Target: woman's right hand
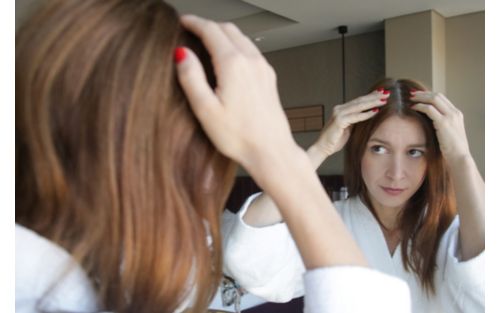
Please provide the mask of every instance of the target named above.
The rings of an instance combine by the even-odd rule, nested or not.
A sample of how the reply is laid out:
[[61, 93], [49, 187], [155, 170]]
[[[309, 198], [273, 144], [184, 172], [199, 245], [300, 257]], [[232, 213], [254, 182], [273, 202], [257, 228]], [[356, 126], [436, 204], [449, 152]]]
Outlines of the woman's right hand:
[[390, 95], [389, 91], [382, 89], [378, 89], [368, 94], [357, 98], [347, 103], [334, 106], [332, 116], [318, 138], [314, 145], [321, 153], [327, 157], [341, 150], [347, 142], [353, 125], [356, 123], [367, 120], [377, 114], [379, 106], [384, 105]]
[[199, 59], [190, 49], [184, 47], [176, 51], [176, 57], [179, 81], [187, 96], [194, 112], [208, 136], [219, 151], [241, 164], [255, 179], [262, 175], [285, 154], [294, 156], [302, 154], [305, 156], [305, 152], [297, 146], [292, 136], [288, 121], [282, 108], [278, 93], [275, 72], [254, 44], [232, 23], [218, 23], [196, 16], [188, 15], [181, 18], [182, 25], [199, 37], [210, 54], [217, 82], [217, 86], [215, 92], [209, 85]]

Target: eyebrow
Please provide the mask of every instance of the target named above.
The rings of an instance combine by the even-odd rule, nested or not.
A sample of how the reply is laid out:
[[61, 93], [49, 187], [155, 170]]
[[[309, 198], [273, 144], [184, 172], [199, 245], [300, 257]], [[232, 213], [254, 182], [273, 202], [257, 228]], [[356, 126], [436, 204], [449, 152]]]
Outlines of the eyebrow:
[[[417, 143], [419, 144], [412, 144], [407, 146], [407, 147], [414, 148], [425, 148], [427, 147], [426, 144], [422, 143]], [[371, 142], [373, 141], [381, 143], [388, 146], [390, 146], [392, 145], [388, 142], [377, 138], [373, 138], [368, 141]]]

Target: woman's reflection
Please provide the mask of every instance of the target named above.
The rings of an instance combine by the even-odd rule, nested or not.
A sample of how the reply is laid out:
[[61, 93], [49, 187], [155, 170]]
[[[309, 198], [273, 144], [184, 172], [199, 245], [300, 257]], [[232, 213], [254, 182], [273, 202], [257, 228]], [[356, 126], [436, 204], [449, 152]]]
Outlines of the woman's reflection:
[[[328, 157], [346, 147], [345, 177], [350, 197], [334, 204], [373, 267], [381, 271], [404, 279], [411, 288], [413, 312], [484, 312], [484, 182], [469, 151], [462, 114], [444, 95], [431, 92], [415, 81], [386, 79], [374, 86], [369, 94], [335, 107], [332, 118], [316, 142], [307, 150], [312, 163], [317, 167]], [[271, 301], [286, 301], [301, 294], [303, 289], [301, 277], [304, 267], [288, 232], [281, 222], [279, 211], [267, 195], [260, 194], [239, 212], [240, 217], [226, 237], [226, 270], [248, 291]]]

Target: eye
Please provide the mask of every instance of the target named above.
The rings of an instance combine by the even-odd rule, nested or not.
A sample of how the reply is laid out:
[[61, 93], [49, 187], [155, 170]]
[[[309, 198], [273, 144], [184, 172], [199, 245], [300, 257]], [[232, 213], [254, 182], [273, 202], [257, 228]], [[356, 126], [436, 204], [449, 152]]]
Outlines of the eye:
[[424, 155], [424, 151], [416, 149], [410, 149], [408, 153], [411, 157], [416, 158], [422, 157]]
[[375, 153], [378, 154], [382, 154], [387, 152], [387, 149], [384, 147], [380, 145], [373, 145], [375, 146], [371, 146], [370, 150]]

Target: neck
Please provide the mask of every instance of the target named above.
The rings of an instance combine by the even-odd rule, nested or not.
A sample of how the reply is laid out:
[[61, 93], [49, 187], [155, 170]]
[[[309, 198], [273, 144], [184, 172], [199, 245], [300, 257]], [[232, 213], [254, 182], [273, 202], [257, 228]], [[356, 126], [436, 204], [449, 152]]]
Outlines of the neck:
[[382, 205], [375, 200], [374, 199], [370, 199], [373, 208], [375, 212], [379, 222], [384, 229], [390, 232], [395, 231], [399, 228], [398, 223], [398, 217], [403, 207], [386, 207]]
[[401, 234], [398, 223], [398, 217], [403, 207], [387, 207], [382, 205], [375, 200], [370, 197], [371, 206], [375, 212], [376, 218], [379, 224], [387, 245], [390, 255], [393, 256], [396, 249], [401, 240]]

